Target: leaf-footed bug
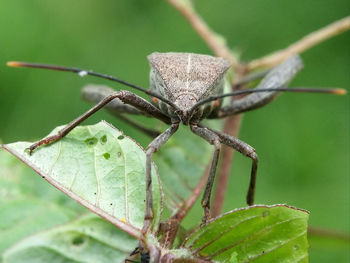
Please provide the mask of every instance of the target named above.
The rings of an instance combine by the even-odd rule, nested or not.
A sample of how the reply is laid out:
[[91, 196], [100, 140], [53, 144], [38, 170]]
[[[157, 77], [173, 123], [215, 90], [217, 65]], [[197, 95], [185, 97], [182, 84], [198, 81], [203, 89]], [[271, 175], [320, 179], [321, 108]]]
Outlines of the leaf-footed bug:
[[[122, 113], [143, 114], [156, 118], [171, 126], [161, 134], [134, 124], [149, 134], [157, 135], [147, 148], [146, 153], [146, 206], [141, 241], [148, 231], [153, 215], [153, 209], [151, 179], [151, 157], [177, 130], [180, 124], [189, 125], [192, 132], [209, 142], [215, 148], [207, 183], [201, 203], [204, 210], [203, 223], [210, 219], [210, 197], [215, 175], [221, 144], [229, 146], [252, 159], [252, 165], [247, 198], [248, 205], [253, 205], [258, 162], [258, 158], [253, 147], [238, 139], [231, 136], [204, 126], [201, 122], [204, 118], [223, 118], [227, 116], [252, 110], [264, 106], [270, 102], [281, 92], [312, 92], [338, 94], [345, 94], [344, 89], [285, 88], [302, 66], [302, 62], [299, 56], [293, 56], [268, 72], [255, 89], [240, 90], [229, 93], [224, 93], [225, 72], [231, 67], [226, 59], [190, 53], [153, 53], [147, 57], [151, 65], [150, 82], [150, 89], [147, 90], [112, 76], [76, 68], [70, 68], [58, 66], [20, 62], [8, 62], [8, 66], [19, 67], [30, 67], [75, 72], [81, 76], [90, 75], [111, 80], [141, 91], [154, 98], [151, 103], [129, 91], [122, 90], [111, 93], [103, 89], [92, 88], [85, 90], [85, 96], [98, 103], [88, 111], [67, 125], [55, 135], [43, 139], [30, 146], [29, 150], [30, 154], [39, 146], [50, 144], [65, 136], [75, 127], [98, 110], [107, 105]], [[242, 95], [248, 94], [250, 95], [232, 101], [226, 106], [222, 106], [222, 98]], [[249, 76], [238, 84], [241, 85], [255, 79]], [[263, 77], [258, 74], [256, 78]]]

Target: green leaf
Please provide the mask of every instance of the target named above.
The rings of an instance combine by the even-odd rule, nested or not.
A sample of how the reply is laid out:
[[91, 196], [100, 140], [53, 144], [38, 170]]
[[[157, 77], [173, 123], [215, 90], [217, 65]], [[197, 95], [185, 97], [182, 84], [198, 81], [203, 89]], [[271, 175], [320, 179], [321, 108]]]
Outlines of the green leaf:
[[276, 205], [272, 206], [255, 206], [231, 211], [210, 221], [208, 224], [194, 232], [184, 243], [183, 247], [190, 249], [194, 255], [221, 262], [308, 262], [308, 253], [307, 230], [308, 212], [283, 205]]
[[11, 201], [1, 206], [0, 209], [0, 252], [1, 253], [10, 246], [25, 237], [32, 234], [59, 224], [65, 223], [73, 219], [77, 215], [71, 209], [65, 209], [54, 204], [43, 201], [32, 199], [28, 200], [24, 199], [19, 199], [17, 200]]
[[1, 149], [0, 152], [0, 171], [1, 169], [0, 178], [0, 206], [5, 205], [8, 201], [15, 200], [23, 196], [20, 185], [21, 186], [23, 169], [24, 165], [20, 163], [17, 159], [9, 154], [5, 151]]
[[[51, 192], [47, 191], [43, 191], [44, 185], [47, 189], [47, 183], [38, 176], [33, 177], [34, 173], [29, 167], [27, 167], [16, 158], [5, 151], [0, 150], [0, 218], [0, 254], [7, 248], [23, 238], [29, 235], [56, 225], [68, 222], [76, 216], [77, 212], [71, 209], [71, 204], [67, 206], [69, 198], [65, 196], [57, 190]], [[62, 200], [65, 199], [64, 205], [60, 206], [58, 202], [52, 202], [52, 200]], [[38, 199], [43, 196], [42, 200]]]
[[40, 177], [36, 175], [35, 171], [21, 162], [16, 157], [1, 149], [0, 150], [0, 171], [1, 169], [0, 178], [0, 206], [6, 205], [6, 203], [20, 199], [23, 200], [35, 199], [37, 201], [40, 199], [49, 203], [55, 203], [63, 206], [72, 208], [79, 213], [86, 212], [85, 208], [84, 208], [76, 202], [58, 190], [48, 187], [47, 182]]
[[[69, 196], [130, 234], [137, 237], [143, 224], [145, 204], [145, 153], [141, 147], [131, 139], [123, 134], [118, 130], [102, 120], [96, 125], [76, 127], [65, 137], [57, 142], [45, 147], [40, 147], [31, 156], [24, 150], [32, 144], [28, 142], [21, 142], [5, 145], [3, 147], [26, 163], [50, 183]], [[154, 226], [158, 227], [161, 211], [161, 192], [155, 165], [152, 169], [154, 212]], [[57, 127], [50, 135], [56, 134], [63, 127]]]
[[27, 262], [40, 263], [73, 262], [89, 262], [93, 263], [100, 262], [122, 262], [125, 258], [137, 245], [137, 240], [96, 215], [90, 214], [72, 222], [51, 229], [26, 238], [9, 249], [3, 255], [3, 263], [17, 263]]
[[[157, 165], [162, 183], [162, 188], [165, 194], [165, 201], [166, 207], [170, 209], [170, 212], [174, 214], [190, 196], [204, 174], [206, 168], [212, 157], [213, 151], [213, 146], [192, 132], [188, 126], [180, 125], [178, 131], [160, 148], [159, 152], [155, 153], [152, 157]], [[113, 93], [113, 89], [105, 86], [95, 85], [89, 84], [90, 89], [93, 85], [97, 89], [102, 89], [106, 96]], [[222, 120], [207, 120], [204, 122], [210, 122], [210, 127], [218, 129], [222, 126]], [[157, 122], [157, 130], [163, 131], [169, 127], [167, 124]], [[108, 108], [108, 112], [119, 117], [120, 112], [112, 108]], [[90, 101], [98, 102], [95, 97], [88, 95], [85, 98]], [[225, 90], [230, 91], [231, 87], [229, 83], [226, 83]]]

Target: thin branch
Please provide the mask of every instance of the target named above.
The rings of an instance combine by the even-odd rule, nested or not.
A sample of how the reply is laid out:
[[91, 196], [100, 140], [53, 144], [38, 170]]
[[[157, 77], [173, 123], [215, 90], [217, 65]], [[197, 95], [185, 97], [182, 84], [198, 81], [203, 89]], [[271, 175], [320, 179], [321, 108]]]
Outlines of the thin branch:
[[203, 189], [207, 181], [209, 175], [210, 165], [211, 164], [208, 164], [204, 173], [202, 177], [197, 185], [193, 190], [190, 196], [186, 201], [182, 203], [182, 206], [178, 209], [177, 213], [167, 220], [164, 224], [167, 228], [164, 233], [165, 239], [164, 237], [161, 241], [162, 246], [169, 248], [170, 248], [175, 240], [176, 235], [178, 228], [182, 221], [189, 211], [193, 206], [202, 192]]
[[207, 181], [209, 174], [210, 166], [210, 162], [208, 166], [207, 166], [205, 171], [200, 181], [194, 189], [191, 194], [189, 198], [184, 202], [182, 206], [178, 211], [172, 218], [172, 219], [176, 220], [180, 223], [185, 216], [192, 207], [202, 192], [203, 189]]
[[350, 16], [349, 16], [332, 23], [327, 26], [309, 34], [293, 44], [282, 50], [277, 51], [272, 54], [252, 61], [246, 66], [248, 71], [263, 67], [272, 67], [280, 63], [292, 55], [301, 53], [322, 42], [328, 39], [346, 31], [350, 29]]
[[[346, 17], [325, 27], [306, 36], [299, 41], [291, 45], [284, 50], [275, 52], [274, 54], [261, 59], [255, 60], [248, 64], [243, 72], [254, 69], [258, 67], [267, 66], [271, 67], [278, 64], [291, 55], [296, 53], [300, 53], [325, 40], [343, 32], [350, 28], [350, 17]], [[217, 178], [217, 182], [212, 205], [212, 217], [215, 217], [221, 214], [225, 198], [232, 162], [234, 155], [234, 151], [228, 147], [224, 147], [222, 153], [222, 160], [220, 169]], [[229, 117], [225, 120], [223, 132], [235, 137], [238, 136], [242, 115], [237, 115]], [[235, 81], [237, 82], [242, 76], [242, 70], [237, 75]], [[273, 63], [275, 64], [268, 64]]]
[[322, 228], [316, 227], [310, 227], [309, 225], [308, 230], [308, 234], [311, 235], [325, 238], [338, 239], [350, 242], [350, 235], [347, 233], [342, 232], [329, 229]]
[[[350, 28], [350, 17], [347, 17], [332, 24], [305, 37], [299, 41], [283, 50], [275, 52], [271, 55], [251, 61], [247, 66], [240, 62], [238, 58], [234, 55], [226, 44], [223, 38], [209, 28], [209, 27], [196, 12], [190, 0], [166, 0], [180, 12], [211, 49], [216, 56], [223, 57], [229, 60], [236, 71], [235, 82], [239, 81], [245, 73], [257, 68], [267, 66], [271, 67], [279, 63], [292, 54], [299, 53], [325, 40], [343, 32]], [[221, 213], [227, 187], [230, 171], [232, 164], [233, 152], [231, 148], [226, 147], [223, 151], [223, 158], [221, 164], [221, 168], [218, 175], [216, 188], [212, 205], [212, 211], [213, 215], [217, 215]], [[208, 173], [206, 172], [197, 186], [183, 207], [176, 215], [172, 217], [180, 222], [190, 209], [199, 196], [205, 184]], [[241, 122], [241, 115], [236, 115], [226, 119], [224, 123], [224, 132], [236, 137], [238, 136], [239, 129]]]
[[198, 33], [207, 44], [216, 56], [221, 57], [228, 59], [231, 63], [233, 68], [238, 71], [242, 71], [242, 66], [239, 62], [238, 58], [235, 57], [225, 43], [224, 39], [216, 33], [210, 29], [208, 25], [205, 22], [196, 12], [191, 1], [187, 0], [166, 0], [181, 13], [190, 24], [194, 30]]

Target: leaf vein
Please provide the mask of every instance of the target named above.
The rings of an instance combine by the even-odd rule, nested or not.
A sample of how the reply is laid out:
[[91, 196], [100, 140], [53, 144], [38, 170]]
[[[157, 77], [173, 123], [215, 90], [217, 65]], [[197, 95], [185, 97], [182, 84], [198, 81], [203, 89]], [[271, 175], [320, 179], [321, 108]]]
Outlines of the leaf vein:
[[[100, 207], [100, 203], [99, 205], [100, 200], [101, 188], [99, 180], [97, 173], [97, 169], [98, 171], [96, 164], [97, 159], [96, 156], [96, 151], [94, 146], [93, 150], [94, 164], [94, 172], [96, 180], [97, 190], [95, 204], [98, 207]], [[91, 130], [89, 126], [87, 126], [87, 128], [92, 137], [92, 133]]]
[[[264, 253], [259, 254], [253, 257], [250, 257], [247, 262], [251, 262], [250, 261], [260, 257], [269, 253], [275, 250], [284, 246], [294, 240], [306, 234], [306, 231], [304, 231], [297, 235], [292, 238], [288, 239], [283, 242], [279, 243], [281, 244], [279, 245], [267, 250], [264, 250]], [[301, 259], [305, 257], [304, 255]], [[299, 259], [298, 261], [300, 261]]]
[[[194, 253], [198, 253], [201, 250], [205, 248], [221, 238], [243, 223], [244, 223], [253, 219], [260, 217], [261, 216], [251, 216], [253, 217], [249, 217], [243, 220], [238, 222], [238, 223], [231, 227], [226, 231], [222, 233], [221, 233], [216, 237], [211, 240], [207, 243], [205, 244], [201, 247], [195, 250]], [[192, 245], [189, 247], [192, 247], [193, 243]], [[198, 241], [198, 238], [197, 239]]]
[[54, 162], [53, 162], [51, 166], [48, 170], [47, 174], [50, 176], [50, 174], [52, 174], [53, 169], [56, 164], [57, 163], [59, 158], [61, 154], [61, 152], [62, 140], [60, 140], [56, 143], [58, 143], [58, 152]]
[[121, 153], [123, 157], [124, 163], [124, 187], [125, 211], [125, 218], [126, 222], [129, 222], [130, 220], [130, 213], [128, 203], [129, 198], [128, 197], [129, 192], [128, 191], [128, 186], [126, 168], [126, 156], [124, 153], [124, 149], [123, 149], [121, 144], [118, 139], [113, 133], [112, 135], [113, 137], [119, 145], [121, 150]]
[[252, 233], [254, 234], [249, 235], [243, 239], [240, 240], [229, 246], [223, 248], [213, 254], [211, 254], [211, 255], [207, 257], [211, 259], [230, 249], [236, 246], [249, 240], [251, 240], [263, 234], [269, 229], [271, 230], [274, 227], [278, 225], [296, 220], [300, 219], [300, 217], [294, 217], [296, 218], [291, 218], [286, 220], [280, 221], [271, 225], [269, 225], [256, 232]]

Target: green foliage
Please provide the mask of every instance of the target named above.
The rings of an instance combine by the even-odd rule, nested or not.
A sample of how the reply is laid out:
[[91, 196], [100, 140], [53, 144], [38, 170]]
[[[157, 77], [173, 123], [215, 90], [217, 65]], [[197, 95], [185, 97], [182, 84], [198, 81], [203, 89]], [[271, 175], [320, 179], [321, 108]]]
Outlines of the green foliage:
[[0, 207], [0, 216], [1, 220], [0, 225], [0, 254], [7, 248], [24, 238], [30, 235], [59, 224], [65, 223], [73, 219], [76, 213], [69, 209], [46, 201], [36, 200], [17, 199], [13, 201], [8, 202]]
[[84, 262], [88, 263], [105, 262], [122, 262], [125, 258], [137, 245], [137, 241], [127, 234], [101, 218], [91, 214], [89, 214], [66, 224], [35, 234], [24, 239], [6, 251], [3, 255], [4, 263], [12, 263], [31, 262], [35, 263], [60, 262]]
[[[5, 204], [0, 211], [0, 216], [6, 220], [2, 222], [3, 236], [8, 237], [5, 242], [1, 243], [4, 262], [102, 262], [121, 261], [137, 245], [137, 241], [125, 233], [138, 238], [143, 224], [145, 189], [145, 154], [138, 144], [104, 121], [94, 125], [77, 127], [65, 137], [56, 143], [37, 149], [31, 156], [26, 149], [32, 144], [27, 142], [12, 143], [2, 146], [23, 161], [58, 189], [112, 223], [111, 225], [99, 217], [88, 215], [71, 221], [77, 214], [63, 209], [64, 205], [50, 205], [44, 200], [38, 204], [32, 201], [14, 200]], [[192, 233], [180, 247], [166, 252], [181, 260], [199, 257], [211, 259], [220, 262], [245, 262], [250, 259], [256, 262], [267, 262], [283, 258], [293, 263], [303, 258], [307, 259], [308, 246], [306, 236], [308, 214], [304, 211], [280, 205], [278, 206], [256, 206], [230, 212], [209, 222], [203, 227]], [[155, 218], [152, 222], [156, 232], [160, 222], [162, 188], [157, 180], [157, 174], [153, 173], [153, 190]], [[183, 176], [189, 176], [190, 170], [186, 173], [177, 170], [190, 165], [184, 151], [177, 154], [174, 163], [167, 164], [168, 171], [174, 170]], [[172, 193], [184, 186], [178, 182], [164, 181], [169, 190], [167, 200], [172, 198]], [[163, 151], [164, 161], [178, 150], [178, 145], [170, 143]], [[156, 237], [151, 234], [148, 243], [159, 247]], [[58, 127], [49, 134], [55, 134], [63, 127]], [[191, 163], [199, 153], [192, 157]]]
[[225, 262], [228, 260], [235, 262], [308, 262], [308, 245], [306, 232], [308, 219], [308, 212], [283, 205], [278, 205], [274, 206], [257, 206], [231, 211], [211, 221], [210, 223], [194, 232], [186, 241], [185, 246], [191, 249], [197, 255], [204, 257], [209, 257], [220, 262]]
[[[67, 222], [73, 219], [82, 210], [79, 205], [72, 203], [70, 198], [67, 198], [61, 193], [48, 188], [46, 183], [29, 168], [25, 166], [15, 158], [2, 150], [0, 152], [0, 167], [1, 171], [0, 178], [0, 237], [0, 254], [7, 248], [24, 238], [30, 235], [53, 226]], [[74, 210], [70, 209], [74, 206]]]
[[[93, 126], [78, 127], [61, 140], [47, 147], [40, 148], [30, 156], [26, 149], [32, 144], [28, 142], [13, 143], [3, 147], [8, 150], [30, 166], [53, 185], [80, 203], [104, 217], [112, 217], [114, 223], [119, 226], [126, 225], [132, 226], [129, 233], [137, 236], [137, 229], [141, 229], [143, 225], [145, 192], [145, 155], [140, 146], [116, 129], [104, 122], [98, 124]], [[153, 166], [153, 196], [155, 216], [155, 226], [159, 223], [161, 211], [160, 207], [161, 195], [155, 168]], [[50, 135], [56, 134], [62, 127], [57, 127]], [[105, 158], [107, 153], [109, 157]]]
[[[55, 126], [70, 121], [90, 107], [79, 99], [80, 88], [92, 79], [27, 69], [17, 70], [4, 67], [5, 62], [11, 60], [23, 60], [84, 67], [112, 74], [147, 88], [149, 69], [145, 56], [154, 51], [186, 51], [211, 54], [210, 50], [182, 17], [164, 1], [132, 1], [128, 0], [106, 1], [44, 1], [2, 0], [0, 4], [1, 65], [0, 76], [0, 137], [7, 143], [20, 140], [34, 140], [42, 137]], [[255, 147], [260, 158], [256, 202], [270, 204], [283, 202], [311, 210], [310, 221], [311, 225], [344, 231], [349, 231], [349, 129], [349, 96], [338, 97], [284, 94], [275, 102], [267, 107], [245, 115], [239, 138]], [[229, 1], [195, 0], [195, 7], [212, 28], [226, 37], [228, 45], [238, 51], [245, 62], [284, 47], [308, 33], [349, 14], [349, 2], [345, 0], [306, 1], [302, 0], [288, 1], [273, 0]], [[302, 55], [305, 65], [304, 69], [293, 82], [292, 86], [349, 87], [348, 69], [350, 65], [349, 32], [323, 43]], [[1, 191], [0, 206], [15, 199], [18, 194], [26, 199], [44, 200], [82, 211], [79, 206], [51, 187], [47, 187], [46, 182], [7, 154], [0, 153], [0, 185]], [[243, 206], [251, 163], [236, 153], [224, 211]], [[337, 243], [330, 246], [311, 239], [310, 257], [312, 262], [349, 262], [349, 242]], [[116, 124], [126, 134], [145, 146], [150, 140], [126, 124], [101, 112], [87, 122], [93, 123], [103, 118]], [[193, 224], [196, 220], [195, 215], [202, 214], [198, 205], [187, 219]], [[142, 122], [150, 126], [157, 126], [153, 120], [142, 118]]]

